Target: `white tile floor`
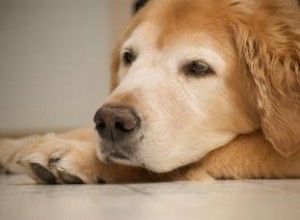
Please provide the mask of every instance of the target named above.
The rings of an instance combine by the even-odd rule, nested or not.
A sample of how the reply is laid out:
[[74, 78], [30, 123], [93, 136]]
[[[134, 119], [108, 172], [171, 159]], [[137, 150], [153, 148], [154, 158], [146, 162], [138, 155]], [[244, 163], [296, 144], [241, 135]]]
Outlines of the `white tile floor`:
[[127, 220], [175, 220], [180, 219], [184, 220], [195, 219], [212, 220], [216, 219], [229, 220], [300, 220], [300, 180], [266, 181], [220, 181], [207, 183], [187, 182], [171, 183], [115, 185], [34, 185], [31, 180], [23, 176], [0, 176], [0, 220], [41, 220], [79, 219], [90, 220], [114, 220], [118, 219]]

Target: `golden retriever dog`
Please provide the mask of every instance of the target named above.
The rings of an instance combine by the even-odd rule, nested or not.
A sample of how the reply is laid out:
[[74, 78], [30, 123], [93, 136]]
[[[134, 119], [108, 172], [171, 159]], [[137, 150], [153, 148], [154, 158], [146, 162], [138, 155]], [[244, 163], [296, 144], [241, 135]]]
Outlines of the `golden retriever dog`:
[[26, 172], [39, 183], [99, 183], [163, 181], [262, 178], [300, 178], [300, 12], [297, 0], [150, 0], [133, 18], [113, 53], [111, 68], [111, 93], [94, 117], [95, 128], [86, 128], [62, 134], [48, 134], [44, 136], [35, 136], [18, 139], [5, 139], [0, 142], [0, 162], [6, 170]]

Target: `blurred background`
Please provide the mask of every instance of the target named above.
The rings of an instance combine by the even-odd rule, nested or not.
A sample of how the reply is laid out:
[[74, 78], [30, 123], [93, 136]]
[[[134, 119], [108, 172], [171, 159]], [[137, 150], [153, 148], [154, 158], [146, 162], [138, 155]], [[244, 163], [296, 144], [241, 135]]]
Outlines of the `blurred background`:
[[109, 84], [109, 61], [113, 46], [131, 16], [133, 0], [0, 0], [0, 136], [13, 135], [19, 135], [38, 132], [51, 131], [59, 131], [84, 126], [92, 123], [93, 115], [108, 94]]

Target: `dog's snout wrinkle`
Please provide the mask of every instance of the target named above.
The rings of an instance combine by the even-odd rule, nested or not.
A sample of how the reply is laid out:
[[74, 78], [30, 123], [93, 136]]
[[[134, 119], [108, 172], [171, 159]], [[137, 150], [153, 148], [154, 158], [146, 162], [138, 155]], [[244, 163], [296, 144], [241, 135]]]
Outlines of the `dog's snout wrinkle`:
[[139, 119], [134, 112], [134, 111], [126, 107], [110, 106], [107, 105], [100, 108], [97, 112], [94, 118], [94, 121], [96, 125], [96, 129], [101, 137], [107, 140], [112, 141], [121, 141], [127, 139], [132, 135], [133, 131], [137, 130], [139, 126]]

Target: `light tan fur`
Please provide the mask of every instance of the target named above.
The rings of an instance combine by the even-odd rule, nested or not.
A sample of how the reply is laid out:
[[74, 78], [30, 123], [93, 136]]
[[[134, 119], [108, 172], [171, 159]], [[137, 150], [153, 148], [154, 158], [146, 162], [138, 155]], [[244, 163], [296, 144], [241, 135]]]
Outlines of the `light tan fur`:
[[[227, 74], [225, 78], [225, 85], [229, 92], [228, 96], [233, 104], [231, 114], [233, 119], [228, 121], [209, 117], [210, 123], [229, 126], [237, 136], [223, 146], [217, 146], [203, 158], [168, 172], [158, 174], [145, 169], [111, 164], [105, 164], [97, 159], [97, 142], [92, 128], [86, 128], [58, 135], [37, 136], [18, 140], [0, 140], [0, 161], [4, 168], [12, 171], [21, 169], [16, 165], [21, 163], [22, 171], [30, 174], [37, 182], [46, 183], [44, 179], [39, 177], [32, 169], [32, 164], [39, 164], [54, 175], [57, 183], [72, 183], [72, 177], [79, 177], [84, 183], [109, 182], [173, 181], [184, 180], [195, 180], [263, 178], [300, 178], [300, 172], [300, 58], [300, 11], [297, 7], [297, 2], [293, 0], [255, 0], [251, 1], [243, 0], [239, 1], [225, 0], [212, 1], [206, 0], [152, 0], [132, 20], [113, 53], [111, 69], [111, 92], [115, 91], [122, 80], [118, 72], [121, 67], [120, 53], [123, 44], [141, 24], [151, 22], [159, 27], [159, 36], [156, 42], [156, 46], [160, 51], [169, 48], [184, 32], [184, 41], [193, 42], [192, 33], [205, 31], [215, 38], [219, 42], [212, 45], [225, 60]], [[138, 105], [141, 110], [147, 112], [135, 90], [114, 93], [107, 99], [106, 103], [134, 106]], [[55, 158], [60, 158], [56, 163], [50, 165], [49, 160]], [[222, 112], [222, 107], [216, 101], [215, 108]], [[173, 124], [168, 126], [177, 126]]]

